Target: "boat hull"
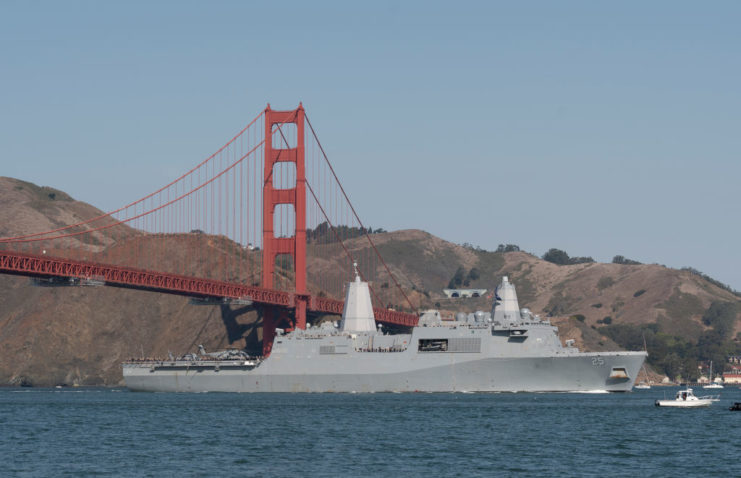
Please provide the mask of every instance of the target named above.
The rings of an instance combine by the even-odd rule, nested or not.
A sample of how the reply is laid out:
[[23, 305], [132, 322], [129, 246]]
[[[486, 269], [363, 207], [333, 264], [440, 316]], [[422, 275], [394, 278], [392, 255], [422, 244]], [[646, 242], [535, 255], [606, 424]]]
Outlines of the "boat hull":
[[[645, 357], [644, 352], [582, 353], [546, 357], [488, 358], [475, 358], [462, 354], [449, 354], [445, 356], [403, 359], [404, 353], [387, 353], [348, 354], [340, 357], [321, 356], [301, 361], [272, 356], [257, 364], [219, 363], [153, 362], [124, 364], [123, 373], [126, 386], [135, 391], [170, 392], [454, 392], [630, 392]], [[626, 377], [615, 377], [614, 369], [626, 370]]]
[[656, 400], [656, 406], [661, 407], [688, 408], [692, 408], [707, 407], [711, 405], [714, 400], [704, 400], [688, 401], [684, 402], [673, 400]]

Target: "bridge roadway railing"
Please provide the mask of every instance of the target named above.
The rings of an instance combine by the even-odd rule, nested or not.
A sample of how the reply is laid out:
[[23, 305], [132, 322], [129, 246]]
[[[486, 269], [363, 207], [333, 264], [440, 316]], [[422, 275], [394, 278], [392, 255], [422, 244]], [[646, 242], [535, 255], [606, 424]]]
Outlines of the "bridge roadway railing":
[[[108, 286], [137, 289], [192, 297], [246, 299], [257, 303], [288, 308], [295, 308], [296, 293], [220, 281], [97, 263], [6, 251], [0, 251], [0, 273], [44, 278], [61, 277], [99, 280]], [[374, 307], [374, 312], [377, 322], [410, 327], [416, 325], [418, 320], [418, 315]], [[307, 300], [309, 310], [341, 315], [345, 302], [323, 297], [304, 296]]]

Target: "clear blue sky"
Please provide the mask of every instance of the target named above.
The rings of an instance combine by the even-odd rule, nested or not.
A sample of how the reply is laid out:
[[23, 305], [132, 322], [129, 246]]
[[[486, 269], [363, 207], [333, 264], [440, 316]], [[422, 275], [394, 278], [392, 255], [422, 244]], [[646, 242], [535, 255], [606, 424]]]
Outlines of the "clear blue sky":
[[692, 266], [741, 290], [741, 157], [741, 2], [404, 2], [192, 2], [4, 1], [0, 4], [0, 174], [58, 188], [107, 211], [154, 190], [212, 153], [270, 102], [276, 108], [292, 108], [302, 101], [365, 225], [389, 229], [420, 228], [451, 241], [494, 249], [500, 243], [514, 243], [539, 256], [551, 247], [609, 262], [615, 254], [674, 267]]

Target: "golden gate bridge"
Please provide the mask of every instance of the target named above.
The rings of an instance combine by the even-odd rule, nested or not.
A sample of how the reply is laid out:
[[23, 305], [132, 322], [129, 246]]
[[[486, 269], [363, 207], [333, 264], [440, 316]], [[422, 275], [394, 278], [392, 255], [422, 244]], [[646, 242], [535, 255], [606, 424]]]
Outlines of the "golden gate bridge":
[[341, 184], [302, 105], [290, 111], [275, 111], [269, 106], [210, 157], [160, 189], [119, 209], [50, 230], [0, 238], [0, 273], [28, 276], [49, 283], [89, 283], [187, 296], [201, 300], [250, 302], [263, 311], [263, 354], [269, 356], [276, 328], [306, 328], [308, 313], [342, 314], [344, 283], [353, 278], [353, 263], [357, 263], [361, 279], [370, 282], [376, 320], [389, 326], [416, 326], [418, 319], [413, 306], [374, 243], [372, 231], [364, 226]]

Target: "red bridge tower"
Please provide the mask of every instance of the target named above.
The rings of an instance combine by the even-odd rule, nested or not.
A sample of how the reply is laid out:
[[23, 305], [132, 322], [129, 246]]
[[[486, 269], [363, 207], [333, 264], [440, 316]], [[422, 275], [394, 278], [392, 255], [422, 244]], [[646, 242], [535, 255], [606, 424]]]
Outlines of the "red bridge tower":
[[[292, 255], [295, 275], [295, 317], [294, 328], [306, 329], [306, 314], [309, 297], [306, 284], [306, 180], [305, 175], [304, 110], [301, 103], [296, 110], [286, 111], [273, 111], [268, 103], [265, 114], [264, 149], [263, 221], [262, 286], [273, 290], [276, 259], [279, 255]], [[276, 326], [281, 321], [288, 320], [287, 311], [266, 306], [263, 310], [263, 354], [268, 355], [272, 347]], [[276, 205], [287, 204], [294, 206], [295, 218], [295, 231], [293, 237], [275, 237], [274, 218]], [[285, 189], [275, 187], [275, 165], [282, 162], [295, 164], [296, 183], [294, 187]], [[273, 138], [279, 143], [289, 144], [282, 125], [295, 124], [296, 146], [283, 149], [273, 147]]]

